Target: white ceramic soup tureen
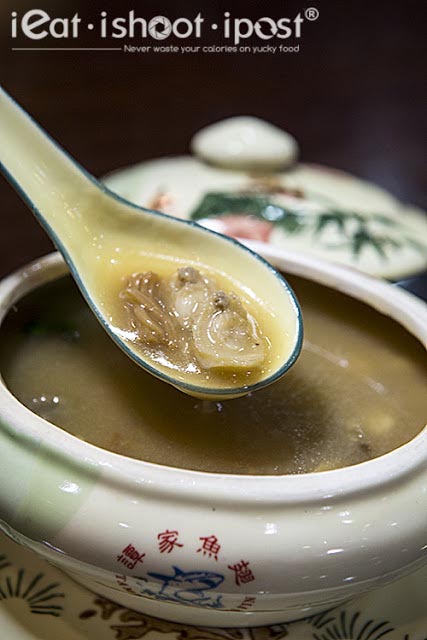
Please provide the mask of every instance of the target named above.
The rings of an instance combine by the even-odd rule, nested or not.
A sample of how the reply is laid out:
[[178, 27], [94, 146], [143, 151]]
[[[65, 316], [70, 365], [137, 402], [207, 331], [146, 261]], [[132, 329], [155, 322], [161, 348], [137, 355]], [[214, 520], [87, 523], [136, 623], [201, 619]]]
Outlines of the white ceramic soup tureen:
[[[329, 608], [364, 591], [385, 584], [427, 562], [427, 428], [407, 444], [379, 458], [355, 466], [331, 471], [293, 476], [247, 476], [201, 473], [142, 462], [105, 451], [75, 438], [29, 411], [0, 383], [0, 528], [15, 540], [39, 553], [89, 588], [117, 602], [152, 615], [191, 624], [219, 626], [252, 626], [301, 618]], [[397, 320], [425, 344], [427, 338], [427, 306], [406, 292], [348, 269], [299, 255], [285, 255], [274, 249], [269, 257], [281, 268], [345, 292]], [[67, 272], [58, 254], [39, 260], [4, 280], [0, 286], [0, 320], [26, 292]]]

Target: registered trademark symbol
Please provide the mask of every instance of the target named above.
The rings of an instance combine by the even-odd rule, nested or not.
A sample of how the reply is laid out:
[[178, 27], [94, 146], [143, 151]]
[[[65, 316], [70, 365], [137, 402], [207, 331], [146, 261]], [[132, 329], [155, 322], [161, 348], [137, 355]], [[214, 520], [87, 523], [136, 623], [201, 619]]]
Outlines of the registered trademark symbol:
[[306, 9], [305, 8], [304, 15], [305, 13], [305, 18], [310, 21], [314, 21], [318, 19], [319, 15], [319, 11], [317, 8], [311, 7]]

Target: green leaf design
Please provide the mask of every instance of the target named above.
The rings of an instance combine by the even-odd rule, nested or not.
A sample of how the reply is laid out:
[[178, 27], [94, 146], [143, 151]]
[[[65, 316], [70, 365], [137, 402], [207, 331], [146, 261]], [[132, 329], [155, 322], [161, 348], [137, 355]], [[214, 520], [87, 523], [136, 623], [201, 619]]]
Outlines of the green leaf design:
[[387, 258], [383, 248], [383, 243], [377, 238], [373, 237], [362, 225], [356, 232], [353, 237], [352, 242], [352, 247], [353, 255], [357, 257], [359, 256], [363, 248], [370, 246], [375, 249], [382, 258]]
[[[405, 234], [406, 230], [404, 226], [383, 214], [375, 213], [370, 215], [358, 213], [353, 211], [344, 211], [330, 207], [321, 212], [309, 212], [285, 207], [269, 194], [261, 194], [249, 192], [211, 192], [206, 194], [191, 215], [191, 219], [197, 221], [205, 218], [232, 215], [252, 216], [270, 223], [282, 229], [287, 235], [296, 235], [307, 229], [313, 229], [314, 235], [320, 238], [323, 232], [329, 227], [334, 226], [343, 241], [335, 246], [346, 247], [352, 252], [354, 258], [359, 258], [364, 249], [371, 247], [384, 260], [388, 259], [387, 248], [399, 249], [408, 245], [423, 255], [427, 255], [427, 246]], [[369, 222], [373, 220], [383, 226], [383, 233], [374, 232], [369, 227]], [[396, 232], [400, 233], [400, 239], [395, 239]], [[349, 229], [348, 222], [353, 222]]]
[[191, 219], [196, 221], [205, 218], [232, 214], [237, 215], [252, 215], [259, 218], [268, 219], [264, 215], [265, 210], [271, 205], [275, 206], [267, 197], [250, 194], [241, 194], [212, 192], [206, 194], [198, 206], [191, 214]]
[[343, 212], [335, 211], [329, 211], [325, 213], [321, 213], [317, 215], [317, 221], [315, 229], [315, 234], [320, 234], [327, 226], [332, 225], [337, 226], [340, 232], [345, 236], [345, 224], [349, 217], [348, 215]]
[[279, 225], [289, 234], [294, 234], [299, 233], [304, 230], [307, 225], [308, 219], [304, 216], [300, 215], [290, 212], [286, 212], [283, 218], [278, 222], [275, 223]]
[[191, 219], [196, 221], [204, 218], [213, 217], [219, 217], [227, 215], [241, 215], [252, 216], [265, 221], [281, 226], [289, 234], [299, 233], [306, 227], [309, 221], [308, 217], [302, 214], [285, 208], [264, 195], [251, 194], [219, 193], [213, 192], [205, 195], [201, 202], [191, 215]]

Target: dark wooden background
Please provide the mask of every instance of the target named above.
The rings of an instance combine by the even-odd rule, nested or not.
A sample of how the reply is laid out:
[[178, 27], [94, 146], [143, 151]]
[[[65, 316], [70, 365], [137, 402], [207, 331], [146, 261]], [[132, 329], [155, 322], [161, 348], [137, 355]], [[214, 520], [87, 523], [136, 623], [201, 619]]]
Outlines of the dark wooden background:
[[[191, 133], [215, 119], [242, 113], [261, 116], [292, 132], [300, 142], [303, 159], [343, 168], [382, 185], [403, 200], [427, 208], [425, 172], [425, 141], [422, 136], [426, 108], [424, 3], [419, 0], [325, 0], [265, 2], [208, 0], [166, 1], [59, 0], [35, 3], [24, 0], [2, 0], [0, 7], [0, 78], [5, 88], [90, 171], [99, 176], [115, 168], [156, 156], [185, 153]], [[303, 23], [299, 54], [204, 54], [200, 55], [154, 54], [129, 54], [118, 52], [11, 52], [12, 46], [122, 46], [126, 41], [99, 40], [94, 32], [85, 31], [77, 43], [52, 39], [36, 43], [23, 39], [11, 40], [10, 17], [12, 10], [20, 14], [32, 8], [46, 9], [54, 17], [72, 16], [77, 11], [85, 24], [92, 19], [96, 24], [103, 9], [111, 16], [126, 15], [131, 8], [148, 19], [156, 15], [193, 18], [200, 10], [207, 23], [220, 22], [227, 9], [234, 17], [293, 16], [308, 6], [315, 6], [321, 14], [317, 22]], [[50, 242], [9, 185], [2, 179], [0, 183], [0, 276], [51, 249]], [[224, 44], [219, 34], [205, 28], [202, 44]], [[410, 281], [413, 290], [426, 296], [426, 277]], [[191, 39], [184, 44], [201, 44]]]

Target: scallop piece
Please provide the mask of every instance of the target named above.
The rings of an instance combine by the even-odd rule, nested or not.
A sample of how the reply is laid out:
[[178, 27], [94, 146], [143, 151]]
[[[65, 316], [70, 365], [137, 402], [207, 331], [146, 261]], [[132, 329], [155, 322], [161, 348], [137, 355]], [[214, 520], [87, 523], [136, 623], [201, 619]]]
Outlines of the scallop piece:
[[181, 326], [188, 327], [192, 324], [197, 316], [202, 312], [206, 305], [213, 290], [213, 285], [209, 279], [205, 277], [198, 271], [192, 267], [185, 267], [178, 270], [176, 275], [171, 282], [171, 301], [174, 308], [176, 317]]
[[194, 322], [193, 331], [194, 346], [197, 359], [204, 368], [209, 369], [217, 368], [232, 369], [250, 369], [262, 366], [266, 356], [264, 340], [259, 334], [255, 321], [245, 310], [240, 300], [234, 293], [228, 294], [222, 291], [216, 291], [205, 304], [203, 309]]

